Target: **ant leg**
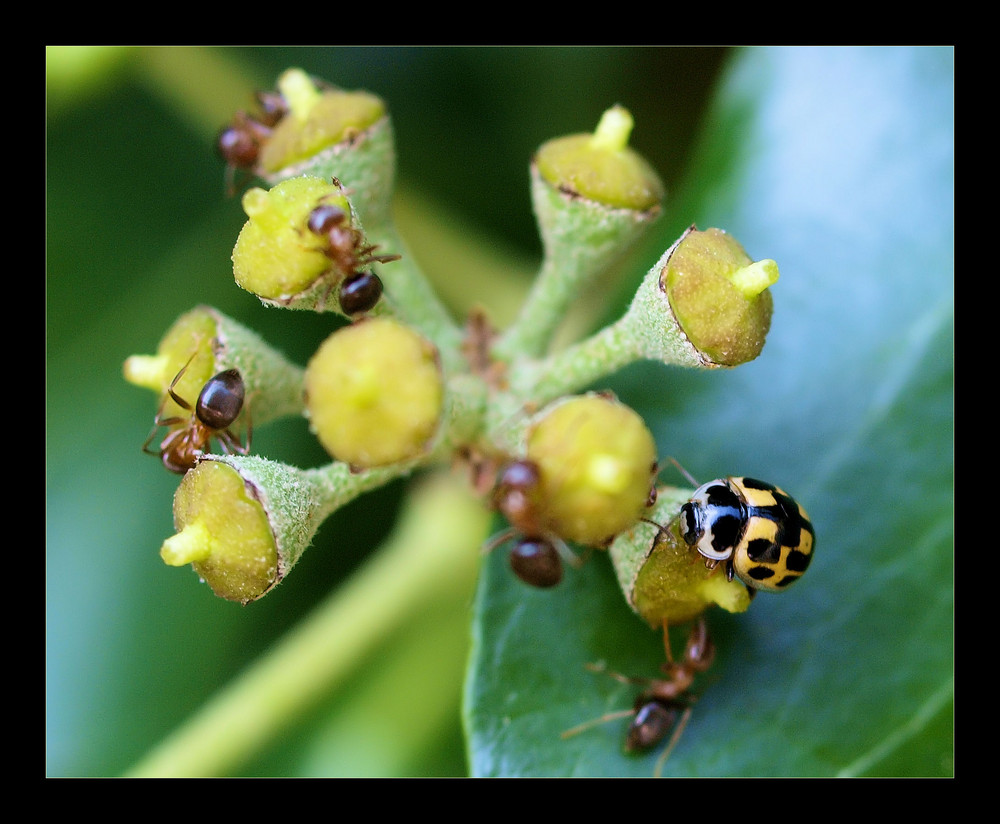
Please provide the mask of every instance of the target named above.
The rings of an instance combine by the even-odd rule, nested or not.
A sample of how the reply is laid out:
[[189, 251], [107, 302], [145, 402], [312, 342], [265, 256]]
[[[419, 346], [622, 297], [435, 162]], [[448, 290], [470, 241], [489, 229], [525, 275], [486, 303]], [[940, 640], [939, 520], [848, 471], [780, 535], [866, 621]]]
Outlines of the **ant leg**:
[[671, 456], [668, 456], [668, 460], [673, 464], [682, 475], [692, 486], [696, 488], [700, 486], [698, 482], [676, 459]]
[[486, 555], [516, 535], [516, 530], [511, 527], [502, 530], [487, 540], [483, 545], [481, 549], [481, 554]]
[[215, 434], [223, 449], [228, 454], [242, 455], [244, 456], [250, 454], [250, 450], [252, 438], [252, 423], [250, 413], [250, 407], [248, 403], [244, 407], [247, 420], [247, 429], [245, 442], [243, 442], [229, 429], [217, 431]]
[[675, 667], [669, 636], [669, 625], [665, 618], [662, 623], [664, 645], [666, 660], [666, 665], [671, 668]]
[[687, 707], [678, 721], [667, 745], [657, 760], [654, 770], [653, 776], [657, 778], [661, 777], [663, 767], [679, 740], [686, 726], [691, 715], [692, 707]]
[[[176, 375], [172, 381], [167, 391], [168, 396], [174, 400], [177, 404], [187, 411], [191, 411], [193, 408], [189, 403], [178, 395], [174, 390], [177, 384], [198, 352], [194, 352], [189, 359]], [[164, 405], [167, 399], [164, 398]], [[160, 424], [164, 426], [169, 424]]]
[[571, 550], [566, 542], [557, 536], [549, 536], [549, 538], [560, 557], [574, 569], [580, 569], [589, 557], [593, 549], [587, 546], [584, 557], [578, 556]]
[[560, 735], [560, 739], [566, 739], [588, 730], [592, 728], [606, 723], [635, 715], [635, 709], [626, 709], [607, 713], [599, 717], [581, 723], [573, 727], [563, 731]]

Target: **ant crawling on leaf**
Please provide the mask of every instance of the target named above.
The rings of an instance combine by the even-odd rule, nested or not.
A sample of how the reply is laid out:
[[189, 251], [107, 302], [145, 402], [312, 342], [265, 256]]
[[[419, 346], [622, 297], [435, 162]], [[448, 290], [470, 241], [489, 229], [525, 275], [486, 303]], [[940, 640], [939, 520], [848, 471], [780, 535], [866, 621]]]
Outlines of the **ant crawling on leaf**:
[[[165, 467], [172, 472], [183, 474], [194, 467], [209, 446], [212, 437], [217, 438], [226, 454], [249, 454], [252, 431], [248, 420], [247, 439], [244, 445], [229, 429], [239, 416], [245, 401], [245, 385], [238, 370], [231, 369], [220, 372], [208, 380], [202, 389], [194, 407], [174, 391], [176, 385], [190, 364], [190, 359], [173, 379], [154, 420], [154, 426], [143, 446], [143, 451], [149, 454], [159, 455]], [[177, 416], [163, 417], [163, 409], [169, 397], [182, 408], [191, 412], [190, 416]], [[149, 448], [159, 427], [171, 427], [179, 424], [185, 425], [168, 432], [157, 451]]]
[[[647, 688], [637, 696], [632, 709], [608, 714], [565, 731], [561, 737], [567, 738], [599, 724], [620, 718], [633, 716], [627, 732], [625, 746], [626, 752], [647, 751], [669, 736], [669, 741], [657, 761], [653, 776], [660, 777], [663, 767], [680, 738], [691, 714], [694, 697], [689, 693], [697, 675], [708, 670], [714, 660], [715, 648], [702, 615], [692, 623], [682, 662], [674, 663], [666, 626], [664, 626], [664, 643], [667, 660], [662, 666], [664, 678], [630, 677], [615, 673], [607, 673], [621, 683], [643, 685]], [[592, 671], [604, 671], [603, 665], [591, 665]]]
[[546, 530], [541, 522], [537, 497], [541, 481], [539, 467], [535, 462], [527, 459], [509, 461], [501, 470], [493, 491], [493, 506], [501, 512], [511, 525], [490, 539], [483, 548], [484, 554], [510, 540], [514, 541], [509, 558], [510, 565], [516, 576], [529, 585], [540, 588], [550, 588], [561, 582], [563, 557], [575, 567], [581, 563], [562, 539]]
[[369, 311], [376, 305], [383, 291], [382, 280], [372, 271], [362, 271], [364, 266], [373, 262], [386, 263], [400, 259], [400, 254], [374, 255], [377, 245], [365, 244], [361, 231], [352, 226], [348, 213], [342, 208], [334, 204], [322, 203], [310, 211], [306, 224], [309, 231], [325, 241], [322, 251], [330, 259], [338, 273], [343, 275], [338, 295], [341, 308], [346, 315], [353, 317]]

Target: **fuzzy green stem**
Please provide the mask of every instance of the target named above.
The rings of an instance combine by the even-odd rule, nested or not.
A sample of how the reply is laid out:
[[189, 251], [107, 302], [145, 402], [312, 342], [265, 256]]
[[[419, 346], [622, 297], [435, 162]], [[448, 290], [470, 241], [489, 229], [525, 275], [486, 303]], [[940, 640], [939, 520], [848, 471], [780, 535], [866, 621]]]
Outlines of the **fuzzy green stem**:
[[501, 335], [494, 348], [494, 355], [508, 361], [520, 356], [538, 356], [546, 351], [570, 304], [633, 243], [659, 214], [659, 210], [638, 211], [630, 209], [617, 209], [561, 191], [545, 181], [533, 165], [532, 170], [532, 191], [544, 243], [544, 257], [540, 271], [515, 322]]
[[383, 642], [429, 605], [454, 593], [467, 598], [478, 564], [477, 548], [488, 532], [491, 517], [452, 479], [440, 477], [419, 487], [411, 497], [392, 538], [346, 586], [334, 593], [272, 651], [268, 653], [129, 771], [131, 777], [196, 777], [228, 775], [242, 762], [255, 754], [322, 696], [330, 694]]
[[383, 251], [401, 254], [401, 259], [383, 265], [379, 270], [385, 289], [383, 300], [391, 313], [420, 332], [438, 348], [442, 362], [442, 367], [446, 374], [464, 369], [460, 354], [463, 331], [449, 313], [423, 272], [413, 255], [406, 250], [405, 244], [392, 222], [387, 220], [370, 230], [366, 227], [366, 236]]

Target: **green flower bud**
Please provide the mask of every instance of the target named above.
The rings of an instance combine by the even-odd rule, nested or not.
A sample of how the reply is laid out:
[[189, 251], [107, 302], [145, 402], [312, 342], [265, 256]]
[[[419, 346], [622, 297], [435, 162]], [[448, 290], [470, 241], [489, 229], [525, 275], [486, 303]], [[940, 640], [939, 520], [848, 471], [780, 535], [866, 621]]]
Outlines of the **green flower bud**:
[[542, 178], [555, 188], [611, 207], [639, 211], [646, 211], [658, 206], [664, 195], [664, 187], [658, 175], [648, 162], [626, 145], [633, 126], [632, 116], [624, 107], [616, 105], [604, 113], [594, 133], [573, 135], [551, 140], [538, 149], [535, 164]]
[[306, 405], [312, 429], [324, 447], [332, 456], [357, 468], [381, 466], [418, 458], [427, 452], [438, 429], [443, 409], [444, 387], [436, 348], [422, 336], [397, 320], [382, 316], [363, 320], [337, 330], [320, 347], [307, 366], [305, 380]]
[[258, 500], [248, 491], [240, 474], [230, 466], [213, 461], [203, 461], [184, 476], [174, 498], [174, 517], [177, 534], [166, 540], [161, 549], [161, 556], [168, 565], [181, 566], [191, 563], [198, 574], [222, 598], [245, 603], [259, 598], [278, 582], [278, 552], [266, 513]]
[[310, 543], [317, 529], [330, 514], [363, 492], [373, 489], [402, 474], [396, 470], [353, 474], [346, 465], [337, 463], [319, 469], [303, 470], [254, 456], [214, 456], [202, 460], [184, 476], [174, 498], [175, 535], [164, 542], [160, 555], [169, 566], [190, 565], [218, 596], [245, 604], [260, 598], [285, 578]]
[[534, 419], [527, 436], [526, 457], [539, 466], [541, 481], [540, 499], [545, 520], [553, 532], [564, 539], [595, 546], [605, 545], [616, 534], [631, 527], [644, 512], [655, 474], [657, 457], [654, 438], [639, 415], [616, 399], [602, 394], [589, 394], [557, 402]]
[[749, 606], [752, 595], [739, 580], [727, 581], [724, 571], [708, 569], [700, 555], [685, 542], [679, 533], [677, 515], [682, 505], [690, 498], [691, 490], [664, 487], [658, 490], [657, 502], [648, 516], [652, 521], [667, 524], [662, 531], [651, 523], [641, 522], [628, 532], [620, 534], [610, 546], [609, 551], [620, 585], [630, 607], [652, 627], [659, 628], [687, 622], [699, 615], [710, 606], [717, 605], [732, 613], [745, 612]]
[[380, 98], [366, 92], [352, 92], [329, 88], [318, 89], [312, 80], [300, 69], [289, 69], [279, 78], [278, 89], [288, 105], [289, 112], [274, 129], [265, 145], [261, 149], [258, 163], [262, 173], [269, 174], [299, 163], [335, 144], [351, 141], [386, 116], [385, 104]]
[[761, 353], [770, 324], [773, 304], [769, 287], [778, 280], [778, 266], [773, 260], [754, 262], [735, 238], [719, 229], [696, 230], [692, 228], [677, 244], [660, 274], [659, 287], [668, 297], [671, 310], [691, 343], [711, 362], [723, 366], [733, 366], [753, 360]]
[[543, 354], [572, 302], [633, 244], [659, 214], [665, 187], [649, 164], [626, 145], [632, 126], [631, 114], [618, 105], [605, 112], [595, 132], [550, 140], [538, 150], [531, 168], [532, 199], [544, 247], [544, 263], [518, 316], [494, 347], [494, 353], [503, 360]]
[[187, 416], [191, 412], [180, 407], [167, 394], [167, 389], [183, 368], [183, 373], [174, 388], [174, 393], [193, 405], [206, 382], [221, 371], [234, 368], [240, 372], [252, 410], [252, 419], [257, 425], [283, 416], [301, 414], [303, 410], [301, 392], [304, 369], [288, 361], [281, 353], [271, 347], [255, 333], [212, 307], [198, 306], [177, 319], [160, 341], [155, 355], [132, 355], [124, 362], [124, 378], [132, 384], [150, 389], [163, 399], [162, 417]]
[[[325, 238], [309, 229], [308, 222], [311, 211], [321, 204], [338, 208], [353, 221], [351, 206], [339, 187], [318, 178], [302, 177], [286, 180], [268, 191], [254, 186], [243, 195], [242, 204], [249, 218], [238, 236], [232, 255], [235, 279], [239, 286], [257, 295], [265, 302], [292, 308], [323, 308], [329, 292], [348, 272], [339, 270], [326, 253]], [[330, 308], [337, 309], [337, 301], [333, 299]]]

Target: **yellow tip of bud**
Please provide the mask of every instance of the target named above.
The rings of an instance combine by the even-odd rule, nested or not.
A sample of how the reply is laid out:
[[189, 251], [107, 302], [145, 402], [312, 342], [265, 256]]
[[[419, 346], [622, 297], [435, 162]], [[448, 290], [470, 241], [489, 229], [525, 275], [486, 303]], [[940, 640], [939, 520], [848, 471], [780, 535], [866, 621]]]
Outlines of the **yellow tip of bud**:
[[177, 567], [207, 559], [213, 551], [215, 542], [210, 531], [203, 521], [196, 520], [184, 527], [181, 531], [165, 541], [162, 546], [160, 553], [161, 557], [166, 564]]
[[170, 358], [166, 355], [149, 356], [145, 355], [133, 355], [126, 359], [123, 369], [124, 378], [131, 384], [160, 392], [163, 388], [173, 378], [168, 373], [170, 366]]
[[630, 469], [617, 455], [605, 453], [599, 453], [592, 456], [588, 465], [587, 479], [593, 488], [608, 494], [616, 494], [627, 488], [631, 478]]
[[750, 603], [750, 596], [747, 588], [737, 580], [727, 581], [725, 574], [716, 574], [706, 579], [700, 586], [700, 593], [706, 602], [714, 603], [726, 611], [733, 613], [745, 612], [748, 608]]
[[288, 105], [292, 115], [298, 120], [303, 121], [307, 118], [321, 95], [309, 75], [301, 69], [291, 68], [282, 73], [277, 82], [278, 89]]
[[245, 192], [241, 200], [241, 204], [244, 211], [251, 219], [267, 214], [270, 209], [270, 204], [268, 192], [260, 187], [252, 187]]
[[774, 260], [766, 259], [736, 270], [729, 275], [729, 279], [740, 291], [746, 298], [754, 298], [779, 280], [778, 266]]
[[611, 151], [621, 151], [627, 146], [630, 135], [634, 125], [634, 119], [628, 110], [617, 104], [604, 112], [590, 141], [590, 148]]

